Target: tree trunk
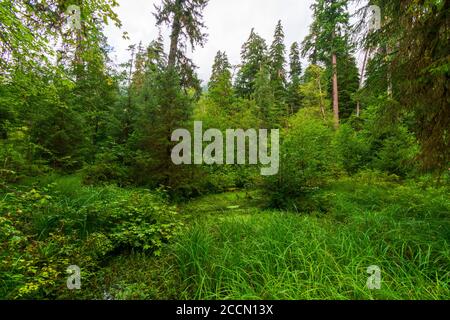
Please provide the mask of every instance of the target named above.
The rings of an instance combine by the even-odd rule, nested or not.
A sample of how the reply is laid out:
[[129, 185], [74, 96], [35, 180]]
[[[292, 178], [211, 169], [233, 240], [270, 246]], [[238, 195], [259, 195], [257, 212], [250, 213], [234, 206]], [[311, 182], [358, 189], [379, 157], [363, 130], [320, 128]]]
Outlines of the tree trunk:
[[175, 15], [174, 20], [172, 26], [172, 30], [170, 38], [171, 38], [170, 49], [168, 61], [168, 67], [169, 69], [175, 67], [176, 63], [177, 54], [178, 50], [178, 46], [179, 38], [181, 30], [181, 24], [179, 15]]
[[323, 94], [322, 92], [321, 79], [319, 75], [317, 79], [318, 80], [318, 84], [320, 99], [320, 105], [321, 111], [323, 118], [324, 122], [326, 120], [325, 105], [324, 107]]
[[332, 58], [333, 79], [333, 104], [334, 120], [335, 128], [338, 129], [340, 121], [339, 116], [339, 107], [338, 92], [338, 88], [337, 67], [337, 58], [335, 53], [333, 53]]

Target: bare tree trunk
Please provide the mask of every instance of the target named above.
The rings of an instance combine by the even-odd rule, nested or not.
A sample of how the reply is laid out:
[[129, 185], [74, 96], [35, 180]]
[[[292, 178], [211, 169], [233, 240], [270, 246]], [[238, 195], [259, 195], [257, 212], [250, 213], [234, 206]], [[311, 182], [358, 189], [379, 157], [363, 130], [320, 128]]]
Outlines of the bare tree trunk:
[[318, 84], [320, 99], [320, 106], [322, 115], [324, 120], [326, 120], [326, 116], [324, 104], [322, 91], [321, 80], [319, 75], [317, 79], [318, 80]]
[[339, 127], [340, 122], [339, 113], [339, 107], [338, 88], [337, 67], [337, 58], [335, 53], [333, 53], [332, 58], [333, 79], [333, 104], [334, 120], [335, 128], [338, 129]]

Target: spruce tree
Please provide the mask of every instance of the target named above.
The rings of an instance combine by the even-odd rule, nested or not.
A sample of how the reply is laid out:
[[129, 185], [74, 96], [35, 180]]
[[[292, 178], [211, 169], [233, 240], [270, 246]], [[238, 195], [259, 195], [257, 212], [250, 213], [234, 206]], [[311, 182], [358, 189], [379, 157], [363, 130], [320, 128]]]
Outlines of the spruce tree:
[[[202, 13], [208, 2], [207, 0], [163, 0], [162, 5], [156, 7], [155, 17], [158, 25], [166, 24], [170, 26], [171, 41], [167, 59], [163, 58], [163, 54], [156, 45], [149, 51], [149, 55], [155, 55], [157, 63], [150, 63], [142, 97], [141, 117], [139, 117], [137, 126], [139, 130], [134, 141], [137, 151], [133, 168], [135, 176], [141, 184], [165, 185], [176, 190], [190, 178], [190, 168], [181, 168], [174, 165], [171, 158], [172, 149], [176, 143], [171, 141], [172, 134], [176, 129], [187, 128], [193, 109], [193, 104], [195, 96], [190, 89], [195, 89], [199, 92], [200, 84], [195, 72], [195, 67], [191, 60], [186, 56], [186, 50], [189, 42], [193, 49], [196, 45], [203, 45], [206, 40], [206, 35], [202, 31], [204, 26]], [[143, 171], [149, 174], [143, 176]], [[160, 65], [164, 61], [166, 65]]]
[[280, 126], [285, 118], [288, 116], [287, 93], [287, 83], [286, 60], [285, 56], [286, 54], [286, 48], [284, 43], [285, 37], [281, 21], [279, 21], [275, 29], [273, 42], [270, 48], [269, 55], [270, 81], [271, 87], [273, 91], [274, 100], [274, 104], [271, 111], [271, 116], [272, 126]]
[[287, 101], [289, 108], [290, 114], [296, 113], [300, 109], [301, 105], [301, 95], [299, 91], [299, 87], [301, 83], [302, 69], [300, 58], [300, 51], [298, 43], [294, 42], [290, 49], [290, 63], [289, 80], [287, 92]]
[[212, 74], [208, 86], [209, 97], [216, 103], [219, 108], [226, 110], [230, 109], [234, 99], [233, 98], [234, 93], [233, 90], [232, 82], [231, 65], [225, 52], [219, 51], [216, 56], [214, 62], [212, 69]]
[[181, 79], [181, 82], [184, 88], [193, 87], [199, 92], [200, 90], [200, 82], [195, 72], [196, 67], [192, 60], [186, 56], [188, 42], [193, 50], [198, 45], [203, 46], [208, 36], [202, 31], [205, 27], [203, 20], [203, 11], [207, 5], [209, 0], [163, 0], [160, 6], [155, 6], [156, 11], [154, 15], [158, 26], [165, 24], [170, 26], [171, 30], [170, 37], [170, 47], [167, 64], [169, 68], [175, 68]]
[[283, 104], [285, 100], [286, 96], [286, 91], [287, 77], [285, 68], [286, 66], [286, 61], [285, 57], [286, 53], [286, 48], [284, 42], [285, 37], [281, 21], [279, 21], [276, 27], [274, 35], [274, 39], [269, 51], [270, 71], [271, 83], [277, 103]]
[[242, 47], [241, 56], [241, 66], [236, 78], [235, 87], [236, 93], [239, 97], [248, 98], [254, 93], [256, 78], [262, 67], [262, 66], [268, 62], [267, 47], [265, 40], [261, 37], [252, 28], [249, 38]]
[[314, 14], [314, 20], [310, 28], [310, 33], [305, 39], [303, 43], [303, 56], [309, 55], [310, 60], [314, 63], [319, 62], [325, 64], [331, 76], [333, 109], [335, 127], [337, 128], [340, 122], [338, 70], [340, 69], [339, 65], [342, 55], [349, 55], [349, 33], [350, 29], [349, 22], [349, 14], [347, 8], [347, 0], [317, 0], [312, 6]]

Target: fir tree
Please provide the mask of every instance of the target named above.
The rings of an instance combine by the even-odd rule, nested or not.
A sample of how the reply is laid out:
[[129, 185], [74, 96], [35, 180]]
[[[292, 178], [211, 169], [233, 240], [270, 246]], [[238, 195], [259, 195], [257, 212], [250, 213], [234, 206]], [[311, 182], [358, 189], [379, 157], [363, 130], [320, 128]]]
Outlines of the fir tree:
[[347, 10], [347, 0], [317, 0], [312, 6], [314, 14], [314, 20], [310, 28], [310, 33], [305, 39], [303, 43], [304, 48], [303, 51], [304, 56], [309, 55], [310, 60], [314, 63], [320, 62], [326, 65], [331, 75], [333, 110], [335, 127], [337, 128], [340, 122], [339, 99], [339, 85], [338, 81], [339, 57], [349, 52], [349, 46], [348, 42], [349, 34], [349, 14]]
[[289, 76], [290, 80], [288, 85], [287, 100], [288, 105], [291, 113], [296, 113], [300, 109], [301, 105], [301, 95], [299, 91], [299, 87], [301, 83], [302, 67], [300, 59], [300, 51], [298, 43], [294, 42], [290, 49], [290, 69]]
[[241, 66], [236, 79], [235, 88], [236, 92], [239, 97], [248, 98], [254, 93], [255, 87], [255, 83], [257, 76], [263, 65], [267, 63], [268, 59], [267, 54], [267, 46], [265, 40], [262, 38], [252, 29], [249, 38], [243, 46], [241, 53]]

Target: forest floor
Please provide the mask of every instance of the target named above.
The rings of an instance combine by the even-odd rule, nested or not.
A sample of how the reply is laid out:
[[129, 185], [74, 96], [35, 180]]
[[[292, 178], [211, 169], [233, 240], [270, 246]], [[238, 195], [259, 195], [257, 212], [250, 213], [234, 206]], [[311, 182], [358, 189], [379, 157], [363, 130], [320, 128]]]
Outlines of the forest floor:
[[[204, 196], [176, 206], [176, 218], [183, 226], [180, 232], [160, 249], [159, 253], [136, 250], [110, 252], [95, 261], [90, 258], [80, 261], [92, 267], [83, 276], [81, 290], [69, 291], [65, 288], [65, 275], [49, 273], [59, 265], [64, 266], [72, 261], [64, 261], [65, 250], [85, 250], [90, 241], [74, 245], [72, 240], [50, 230], [80, 230], [88, 236], [123, 210], [129, 215], [139, 214], [147, 204], [139, 201], [141, 189], [123, 189], [111, 186], [99, 187], [82, 186], [79, 176], [45, 178], [26, 193], [6, 192], [0, 199], [6, 213], [0, 226], [17, 235], [5, 241], [6, 254], [14, 258], [3, 267], [5, 272], [0, 277], [1, 296], [50, 297], [61, 299], [309, 299], [448, 299], [450, 295], [450, 199], [447, 187], [432, 187], [419, 181], [400, 181], [369, 176], [343, 178], [301, 200], [302, 206], [293, 212], [268, 208], [268, 196], [259, 190], [236, 190], [227, 193]], [[367, 270], [372, 266], [380, 268], [381, 288], [373, 291], [366, 286], [370, 275]], [[105, 237], [113, 238], [117, 235], [104, 233], [97, 246], [101, 252]], [[15, 249], [20, 243], [28, 249]], [[155, 208], [161, 207], [156, 201]]]

